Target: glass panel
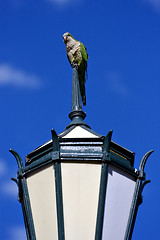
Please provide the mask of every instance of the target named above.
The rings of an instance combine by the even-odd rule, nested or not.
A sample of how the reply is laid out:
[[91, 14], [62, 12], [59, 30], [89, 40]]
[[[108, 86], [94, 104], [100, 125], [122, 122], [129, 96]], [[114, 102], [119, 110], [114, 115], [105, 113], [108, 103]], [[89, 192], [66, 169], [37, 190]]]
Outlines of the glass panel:
[[79, 126], [76, 127], [72, 130], [66, 135], [65, 134], [64, 138], [98, 138], [98, 136], [94, 134], [89, 131], [86, 130]]
[[125, 231], [126, 230], [129, 213], [133, 197], [135, 186], [135, 181], [134, 177], [120, 169], [117, 168], [109, 165], [108, 170], [108, 178], [107, 187], [106, 198], [105, 207], [104, 218], [103, 231], [102, 240], [120, 240], [124, 239]]
[[54, 166], [49, 164], [46, 168], [46, 166], [35, 171], [27, 176], [27, 183], [29, 194], [31, 205], [32, 212], [36, 235], [36, 239], [38, 240], [42, 240], [46, 239], [49, 240], [58, 240], [57, 222], [56, 201], [55, 189], [55, 185]]
[[101, 164], [64, 163], [63, 162], [61, 166], [62, 172], [62, 180], [63, 200], [64, 214], [65, 236], [65, 240], [90, 240], [94, 239], [95, 233], [97, 212], [98, 204], [99, 192], [101, 169]]

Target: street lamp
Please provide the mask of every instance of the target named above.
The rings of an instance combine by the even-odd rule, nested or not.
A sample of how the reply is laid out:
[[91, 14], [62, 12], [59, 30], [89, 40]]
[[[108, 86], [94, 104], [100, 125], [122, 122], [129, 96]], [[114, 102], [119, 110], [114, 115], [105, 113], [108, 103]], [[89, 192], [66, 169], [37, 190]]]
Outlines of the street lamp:
[[82, 110], [77, 70], [74, 67], [73, 72], [72, 97], [72, 109], [69, 115], [71, 122], [66, 128], [64, 132], [59, 135], [52, 129], [52, 139], [26, 156], [24, 167], [21, 158], [18, 153], [13, 150], [9, 150], [16, 158], [18, 166], [17, 179], [12, 179], [17, 183], [19, 190], [19, 200], [22, 206], [23, 213], [27, 236], [27, 240], [45, 240], [43, 239], [52, 240], [94, 240], [127, 240], [131, 239], [134, 225], [138, 208], [142, 201], [142, 193], [143, 187], [150, 181], [145, 181], [145, 176], [144, 169], [147, 159], [152, 152], [151, 150], [143, 157], [138, 171], [134, 167], [134, 153], [111, 141], [112, 131], [109, 131], [106, 137], [96, 133], [84, 122], [85, 114]]

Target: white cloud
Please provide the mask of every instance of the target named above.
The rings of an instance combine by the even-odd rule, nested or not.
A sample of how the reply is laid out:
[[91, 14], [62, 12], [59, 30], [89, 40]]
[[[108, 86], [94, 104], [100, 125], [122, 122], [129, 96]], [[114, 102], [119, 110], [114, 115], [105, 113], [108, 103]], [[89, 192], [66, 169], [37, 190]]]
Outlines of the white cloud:
[[10, 180], [11, 181], [5, 182], [2, 184], [1, 185], [1, 193], [2, 193], [9, 196], [14, 197], [17, 201], [18, 191], [18, 187], [15, 182], [14, 182]]
[[160, 12], [160, 0], [143, 0], [144, 2], [150, 4], [150, 7], [151, 5], [154, 9], [155, 10], [158, 12]]
[[0, 86], [6, 86], [6, 85], [18, 87], [36, 88], [40, 86], [41, 84], [41, 83], [40, 79], [36, 76], [32, 74], [29, 74], [21, 70], [17, 69], [12, 66], [8, 64], [0, 64]]
[[13, 228], [9, 229], [9, 236], [11, 240], [26, 240], [26, 236], [25, 229], [22, 225], [22, 227], [18, 226], [20, 227], [14, 226], [16, 227], [11, 227]]
[[128, 96], [129, 92], [128, 88], [127, 87], [122, 81], [119, 75], [118, 75], [114, 73], [110, 73], [107, 78], [109, 86], [110, 89], [114, 92], [124, 97]]

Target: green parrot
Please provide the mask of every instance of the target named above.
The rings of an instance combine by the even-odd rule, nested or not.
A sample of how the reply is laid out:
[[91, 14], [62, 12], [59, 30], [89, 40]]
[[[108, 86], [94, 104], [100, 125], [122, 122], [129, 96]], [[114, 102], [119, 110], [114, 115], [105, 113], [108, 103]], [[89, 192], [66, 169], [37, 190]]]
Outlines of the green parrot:
[[83, 105], [86, 105], [86, 98], [85, 87], [87, 72], [87, 64], [88, 56], [86, 48], [83, 43], [74, 39], [74, 37], [69, 33], [67, 32], [63, 34], [63, 40], [65, 44], [66, 48], [67, 56], [72, 68], [77, 68], [79, 81], [80, 89]]

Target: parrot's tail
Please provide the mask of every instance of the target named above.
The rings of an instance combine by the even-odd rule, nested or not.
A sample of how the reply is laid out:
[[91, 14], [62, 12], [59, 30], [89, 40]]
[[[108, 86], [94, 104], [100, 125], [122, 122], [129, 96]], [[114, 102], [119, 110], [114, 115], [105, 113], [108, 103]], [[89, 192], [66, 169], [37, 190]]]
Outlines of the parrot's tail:
[[84, 106], [86, 105], [86, 95], [82, 97], [82, 101]]
[[86, 79], [85, 81], [85, 77], [84, 73], [83, 76], [81, 72], [79, 75], [78, 73], [79, 81], [80, 91], [82, 100], [84, 107], [86, 104], [86, 98], [85, 85]]

